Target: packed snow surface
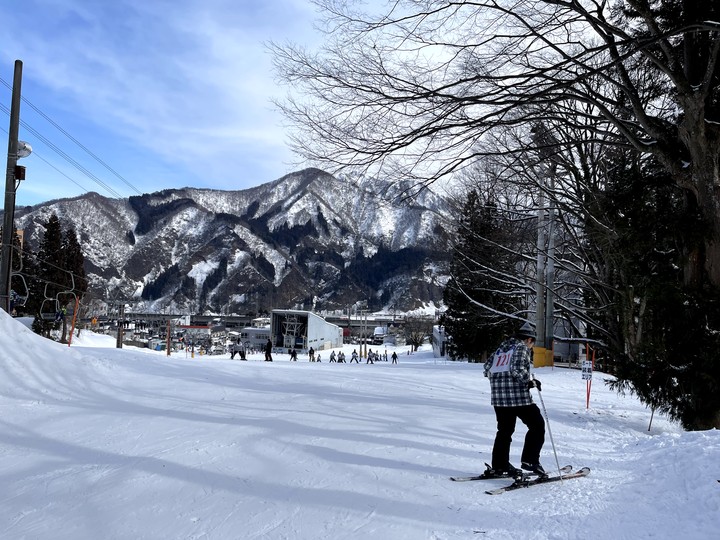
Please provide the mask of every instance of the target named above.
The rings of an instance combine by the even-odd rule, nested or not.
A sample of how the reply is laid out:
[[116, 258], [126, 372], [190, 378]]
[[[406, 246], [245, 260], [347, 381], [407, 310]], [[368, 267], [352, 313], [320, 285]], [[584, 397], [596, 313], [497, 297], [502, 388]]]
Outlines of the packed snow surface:
[[[400, 363], [330, 364], [328, 351], [322, 351], [323, 363], [309, 363], [306, 355], [292, 363], [281, 353], [270, 363], [253, 354], [244, 362], [224, 356], [196, 356], [114, 348], [114, 339], [84, 331], [69, 347], [40, 338], [0, 311], [0, 412], [0, 539], [328, 539], [567, 539], [716, 538], [720, 517], [720, 438], [718, 431], [686, 432], [656, 413], [650, 426], [651, 411], [630, 396], [622, 397], [603, 386], [604, 374], [594, 372], [589, 408], [585, 407], [587, 383], [578, 371], [548, 367], [536, 370], [560, 464], [593, 469], [588, 477], [490, 496], [483, 491], [506, 484], [507, 480], [453, 483], [447, 477], [481, 472], [489, 458], [495, 432], [495, 420], [481, 366], [434, 359], [430, 349], [411, 354], [399, 347]], [[549, 437], [541, 455], [546, 470], [557, 467]], [[519, 424], [511, 453], [517, 466], [525, 428]]]

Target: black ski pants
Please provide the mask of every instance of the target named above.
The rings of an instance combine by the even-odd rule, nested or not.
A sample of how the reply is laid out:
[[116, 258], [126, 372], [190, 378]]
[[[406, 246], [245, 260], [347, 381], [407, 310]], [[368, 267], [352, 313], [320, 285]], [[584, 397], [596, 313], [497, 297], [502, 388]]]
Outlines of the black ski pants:
[[492, 468], [498, 470], [506, 470], [510, 464], [509, 457], [512, 439], [518, 418], [526, 425], [528, 429], [525, 439], [520, 461], [538, 465], [541, 450], [545, 440], [545, 422], [537, 405], [531, 405], [512, 407], [495, 407], [497, 423], [497, 431], [492, 454]]

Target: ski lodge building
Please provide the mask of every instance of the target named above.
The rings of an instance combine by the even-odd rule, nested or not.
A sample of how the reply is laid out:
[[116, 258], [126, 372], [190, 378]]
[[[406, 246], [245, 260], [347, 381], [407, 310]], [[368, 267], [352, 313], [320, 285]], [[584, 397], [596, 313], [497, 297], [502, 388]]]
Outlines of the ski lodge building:
[[316, 351], [340, 347], [343, 343], [343, 330], [338, 326], [328, 322], [321, 317], [309, 311], [295, 310], [273, 310], [271, 314], [271, 339], [273, 347], [285, 352], [289, 349], [294, 348], [304, 353], [312, 347]]

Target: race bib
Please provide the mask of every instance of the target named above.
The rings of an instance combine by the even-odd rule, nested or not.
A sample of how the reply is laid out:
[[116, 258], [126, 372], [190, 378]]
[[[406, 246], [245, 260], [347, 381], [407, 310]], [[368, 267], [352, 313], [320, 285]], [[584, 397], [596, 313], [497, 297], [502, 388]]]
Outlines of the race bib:
[[507, 351], [502, 351], [498, 350], [494, 355], [492, 364], [490, 370], [489, 370], [491, 374], [504, 372], [508, 372], [510, 368], [510, 362], [515, 350], [515, 347], [513, 347]]

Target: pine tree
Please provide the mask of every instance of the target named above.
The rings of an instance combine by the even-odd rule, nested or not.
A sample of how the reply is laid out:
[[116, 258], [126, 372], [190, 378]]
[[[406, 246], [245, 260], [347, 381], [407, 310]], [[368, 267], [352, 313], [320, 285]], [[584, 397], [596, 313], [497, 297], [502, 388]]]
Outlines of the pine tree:
[[482, 361], [517, 324], [517, 320], [512, 317], [522, 310], [523, 298], [518, 296], [515, 277], [519, 255], [513, 248], [518, 241], [516, 237], [517, 230], [513, 231], [511, 222], [501, 212], [490, 194], [483, 200], [477, 190], [470, 190], [458, 221], [457, 236], [451, 268], [451, 277], [444, 291], [444, 299], [447, 309], [441, 320], [447, 334], [451, 339], [447, 350], [453, 359], [465, 358], [477, 362]]
[[[84, 267], [84, 257], [74, 229], [70, 228], [64, 232], [61, 251], [62, 267], [67, 271], [63, 274], [64, 282], [69, 292], [61, 295], [61, 308], [69, 312], [79, 305], [79, 301], [87, 291], [87, 282]], [[62, 317], [62, 333], [60, 341], [64, 344], [67, 334], [67, 317]]]
[[87, 290], [84, 267], [84, 258], [74, 230], [70, 229], [63, 235], [61, 224], [57, 216], [53, 213], [44, 225], [45, 231], [39, 247], [35, 269], [36, 279], [34, 285], [36, 299], [32, 305], [36, 308], [33, 330], [42, 335], [49, 337], [51, 331], [59, 321], [62, 325], [61, 342], [65, 341], [67, 333], [67, 321], [64, 315]]

